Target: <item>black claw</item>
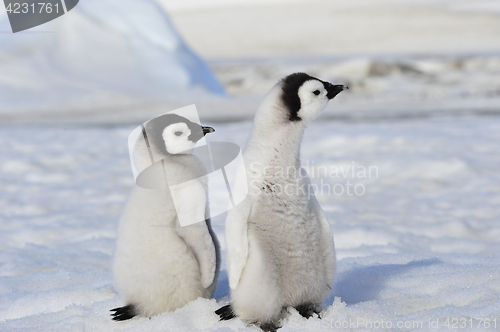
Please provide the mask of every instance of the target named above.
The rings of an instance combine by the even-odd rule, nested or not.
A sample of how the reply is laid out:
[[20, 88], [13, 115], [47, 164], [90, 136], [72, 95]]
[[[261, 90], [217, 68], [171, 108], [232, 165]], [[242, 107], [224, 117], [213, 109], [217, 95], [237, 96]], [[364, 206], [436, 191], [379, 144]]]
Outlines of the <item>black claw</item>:
[[316, 306], [312, 304], [303, 304], [296, 307], [295, 308], [299, 313], [299, 314], [307, 319], [311, 317], [314, 313], [318, 315], [319, 318], [319, 311], [318, 311]]
[[265, 332], [275, 332], [281, 327], [273, 323], [266, 323], [261, 325], [260, 324], [260, 328]]
[[111, 314], [113, 320], [117, 321], [121, 321], [130, 319], [136, 316], [136, 311], [134, 306], [130, 304], [129, 305], [112, 309], [109, 311], [113, 311], [115, 312]]
[[224, 306], [215, 311], [216, 314], [220, 316], [220, 321], [227, 320], [229, 320], [235, 318], [236, 316], [232, 309], [231, 304]]

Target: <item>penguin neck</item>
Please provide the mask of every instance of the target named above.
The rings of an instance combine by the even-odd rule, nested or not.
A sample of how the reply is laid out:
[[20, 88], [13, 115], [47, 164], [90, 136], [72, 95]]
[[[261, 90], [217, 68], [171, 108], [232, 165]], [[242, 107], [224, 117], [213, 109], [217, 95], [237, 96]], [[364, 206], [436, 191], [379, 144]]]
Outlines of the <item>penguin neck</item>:
[[256, 122], [254, 126], [247, 150], [252, 155], [251, 160], [259, 162], [264, 165], [290, 167], [288, 166], [300, 167], [300, 147], [305, 127], [305, 125], [302, 121], [288, 122], [284, 123], [280, 121], [270, 121], [265, 123], [261, 122]]

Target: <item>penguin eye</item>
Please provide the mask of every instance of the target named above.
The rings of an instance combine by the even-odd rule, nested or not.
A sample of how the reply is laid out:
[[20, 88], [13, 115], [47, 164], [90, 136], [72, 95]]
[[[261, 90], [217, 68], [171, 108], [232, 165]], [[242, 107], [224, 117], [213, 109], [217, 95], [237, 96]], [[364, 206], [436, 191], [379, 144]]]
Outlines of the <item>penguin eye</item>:
[[180, 131], [176, 131], [174, 134], [177, 136], [181, 136], [183, 133]]
[[313, 93], [316, 95], [319, 95], [320, 93], [320, 91], [319, 90], [315, 90]]

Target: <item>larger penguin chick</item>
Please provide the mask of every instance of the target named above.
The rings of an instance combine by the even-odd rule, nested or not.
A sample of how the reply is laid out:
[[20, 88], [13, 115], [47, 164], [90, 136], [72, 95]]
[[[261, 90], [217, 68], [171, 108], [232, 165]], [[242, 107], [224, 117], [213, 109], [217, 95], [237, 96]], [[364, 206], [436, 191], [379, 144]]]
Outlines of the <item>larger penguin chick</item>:
[[231, 304], [218, 310], [221, 319], [229, 319], [237, 316], [248, 323], [258, 324], [264, 331], [273, 331], [277, 329], [288, 307], [294, 307], [306, 318], [318, 311], [328, 295], [334, 278], [335, 264], [334, 245], [330, 225], [312, 192], [305, 191], [300, 188], [309, 188], [309, 178], [300, 165], [300, 146], [306, 124], [318, 116], [330, 100], [347, 87], [329, 83], [303, 73], [296, 73], [286, 77], [276, 84], [265, 97], [256, 114], [253, 130], [244, 154], [249, 193], [245, 201], [229, 212], [226, 221], [226, 235], [228, 274], [231, 291]]

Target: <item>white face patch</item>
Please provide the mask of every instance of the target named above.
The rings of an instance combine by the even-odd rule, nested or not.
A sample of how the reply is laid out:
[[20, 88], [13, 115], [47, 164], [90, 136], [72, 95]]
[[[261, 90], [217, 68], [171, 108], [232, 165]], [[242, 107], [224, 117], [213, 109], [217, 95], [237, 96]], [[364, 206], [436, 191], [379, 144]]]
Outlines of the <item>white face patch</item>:
[[186, 123], [181, 122], [179, 123], [171, 124], [164, 129], [162, 135], [165, 145], [167, 151], [172, 154], [178, 154], [182, 153], [187, 154], [191, 153], [191, 150], [195, 147], [196, 143], [187, 138], [191, 135], [191, 131], [188, 127]]
[[301, 103], [301, 107], [298, 113], [298, 116], [307, 122], [312, 120], [318, 116], [323, 111], [327, 104], [329, 100], [327, 96], [327, 91], [324, 86], [323, 82], [313, 79], [305, 82], [301, 85], [298, 91], [298, 95], [300, 99]]

